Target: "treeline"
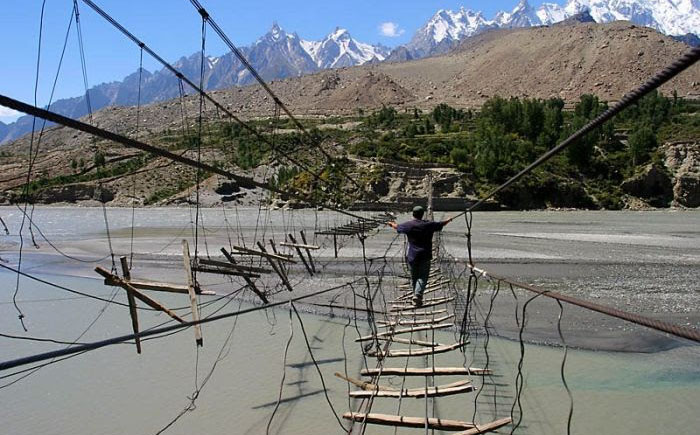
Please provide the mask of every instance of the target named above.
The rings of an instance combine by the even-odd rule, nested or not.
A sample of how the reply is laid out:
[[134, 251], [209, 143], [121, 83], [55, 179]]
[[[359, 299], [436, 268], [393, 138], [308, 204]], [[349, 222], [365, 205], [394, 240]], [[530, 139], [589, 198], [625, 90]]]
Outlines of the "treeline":
[[[503, 182], [606, 110], [609, 106], [593, 95], [583, 95], [572, 110], [565, 110], [564, 100], [556, 98], [546, 100], [496, 97], [487, 101], [479, 112], [457, 109], [441, 104], [425, 115], [418, 110], [400, 114], [390, 107], [385, 107], [369, 116], [364, 123], [363, 139], [351, 149], [358, 156], [454, 164], [461, 171], [471, 175], [477, 186], [485, 188]], [[620, 114], [612, 121], [586, 135], [530, 177], [525, 184], [536, 191], [541, 188], [551, 191], [553, 178], [582, 180], [607, 208], [619, 208], [619, 184], [648, 162], [663, 159], [658, 144], [679, 134], [696, 134], [700, 129], [696, 115], [697, 107], [675, 95], [669, 98], [655, 91]]]

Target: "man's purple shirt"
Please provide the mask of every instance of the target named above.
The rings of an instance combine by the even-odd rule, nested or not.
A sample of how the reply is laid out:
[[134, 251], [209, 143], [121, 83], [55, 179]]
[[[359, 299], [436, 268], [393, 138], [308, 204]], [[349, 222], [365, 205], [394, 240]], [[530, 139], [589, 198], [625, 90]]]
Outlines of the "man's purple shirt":
[[397, 232], [402, 234], [406, 234], [409, 244], [407, 259], [408, 263], [412, 264], [416, 261], [418, 261], [432, 258], [432, 241], [433, 233], [442, 230], [445, 225], [441, 222], [437, 222], [414, 219], [398, 225]]

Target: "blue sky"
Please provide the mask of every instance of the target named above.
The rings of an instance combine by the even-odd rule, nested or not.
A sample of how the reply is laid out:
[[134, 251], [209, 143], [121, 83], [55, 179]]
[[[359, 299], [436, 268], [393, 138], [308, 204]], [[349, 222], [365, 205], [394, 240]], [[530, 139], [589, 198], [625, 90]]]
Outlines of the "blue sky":
[[[512, 10], [518, 0], [446, 0], [348, 0], [340, 1], [318, 0], [280, 0], [247, 2], [232, 0], [199, 0], [237, 46], [247, 46], [270, 29], [273, 20], [287, 31], [295, 31], [304, 39], [319, 40], [338, 26], [346, 27], [357, 40], [372, 43], [380, 42], [391, 47], [408, 42], [415, 31], [439, 9], [457, 9], [461, 6], [483, 11], [489, 19], [499, 10]], [[92, 0], [167, 60], [172, 61], [199, 50], [201, 22], [197, 13], [188, 0]], [[0, 23], [0, 42], [4, 59], [0, 71], [0, 93], [30, 103], [34, 102], [34, 86], [41, 0], [4, 0]], [[138, 69], [139, 49], [120, 34], [80, 0], [79, 7], [85, 47], [89, 86], [120, 79]], [[38, 103], [43, 106], [48, 100], [72, 6], [72, 0], [48, 0], [45, 11], [41, 69], [39, 81]], [[74, 26], [69, 39], [63, 68], [58, 83], [55, 99], [77, 96], [84, 92], [76, 32]], [[227, 51], [214, 33], [209, 31], [206, 51], [211, 55], [220, 55]], [[0, 106], [0, 121], [9, 122], [17, 117]], [[151, 71], [157, 68], [156, 63], [144, 56], [145, 67]], [[537, 6], [543, 1], [531, 0], [530, 5]], [[563, 0], [549, 0], [561, 4]], [[396, 35], [392, 37], [381, 34], [387, 33]]]

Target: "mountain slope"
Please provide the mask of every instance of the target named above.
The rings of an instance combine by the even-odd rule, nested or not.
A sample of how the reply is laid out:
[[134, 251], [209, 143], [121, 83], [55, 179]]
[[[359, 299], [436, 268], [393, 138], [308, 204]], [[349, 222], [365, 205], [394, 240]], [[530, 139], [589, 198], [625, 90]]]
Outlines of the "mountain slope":
[[[321, 41], [304, 41], [295, 33], [288, 33], [274, 23], [272, 28], [250, 46], [240, 48], [244, 55], [266, 81], [312, 73], [323, 69], [346, 67], [385, 60], [390, 51], [387, 47], [362, 43], [354, 39], [347, 30], [337, 28]], [[207, 91], [251, 84], [256, 81], [232, 52], [219, 57], [207, 57], [204, 64], [204, 87]], [[120, 82], [103, 83], [90, 89], [89, 94], [93, 111], [109, 106], [121, 106], [136, 105], [138, 101], [139, 75], [137, 71]], [[173, 99], [180, 95], [179, 80], [168, 70], [164, 68], [153, 73], [143, 70], [141, 76], [141, 103], [145, 104]], [[55, 101], [51, 106], [51, 110], [72, 118], [80, 118], [88, 113], [86, 99], [82, 96]], [[33, 118], [25, 116], [0, 129], [0, 143], [13, 140], [31, 131]], [[182, 57], [172, 64], [194, 83], [199, 83], [200, 75], [201, 55], [196, 53], [186, 57]], [[194, 91], [186, 84], [183, 89], [187, 94]]]

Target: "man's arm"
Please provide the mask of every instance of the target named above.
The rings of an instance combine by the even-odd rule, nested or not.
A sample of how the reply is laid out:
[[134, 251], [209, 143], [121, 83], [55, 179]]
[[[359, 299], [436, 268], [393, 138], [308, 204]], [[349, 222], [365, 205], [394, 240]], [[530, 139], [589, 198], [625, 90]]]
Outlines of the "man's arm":
[[398, 231], [398, 224], [395, 222], [393, 221], [389, 221], [391, 222], [387, 222], [387, 225], [394, 229]]

